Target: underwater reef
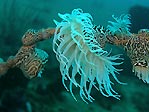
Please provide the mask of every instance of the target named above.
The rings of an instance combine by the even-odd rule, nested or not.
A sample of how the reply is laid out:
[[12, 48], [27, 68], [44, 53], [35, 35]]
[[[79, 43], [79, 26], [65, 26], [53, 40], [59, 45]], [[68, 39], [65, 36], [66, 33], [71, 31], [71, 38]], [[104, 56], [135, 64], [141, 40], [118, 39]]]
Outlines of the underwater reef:
[[[59, 19], [54, 20], [55, 26], [49, 24], [49, 20], [47, 20], [48, 14], [51, 14], [49, 9], [42, 10], [45, 5], [46, 0], [39, 6], [30, 7], [28, 2], [23, 3], [24, 7], [20, 8], [21, 2], [19, 0], [9, 1], [5, 1], [1, 1], [1, 13], [5, 10], [6, 15], [0, 16], [5, 21], [1, 21], [0, 26], [1, 45], [0, 54], [0, 100], [0, 112], [74, 112], [78, 111], [87, 112], [115, 112], [119, 111], [121, 112], [125, 111], [130, 112], [146, 112], [148, 109], [148, 95], [149, 87], [148, 89], [149, 63], [149, 29], [141, 29], [139, 28], [137, 32], [132, 32], [131, 24], [134, 24], [131, 19], [131, 14], [123, 14], [118, 17], [114, 15], [112, 15], [113, 20], [109, 21], [107, 26], [97, 25], [94, 22], [94, 18], [88, 13], [79, 8], [74, 9], [69, 13], [58, 13]], [[18, 13], [18, 9], [22, 10]], [[23, 19], [28, 18], [26, 21]], [[12, 40], [9, 40], [10, 36]], [[10, 13], [14, 15], [13, 17]]]

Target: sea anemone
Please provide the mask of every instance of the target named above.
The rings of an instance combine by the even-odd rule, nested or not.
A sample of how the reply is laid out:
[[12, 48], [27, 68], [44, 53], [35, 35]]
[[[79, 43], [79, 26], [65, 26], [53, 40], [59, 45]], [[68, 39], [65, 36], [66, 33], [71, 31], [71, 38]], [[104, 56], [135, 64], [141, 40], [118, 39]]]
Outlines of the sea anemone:
[[133, 66], [133, 71], [138, 78], [144, 80], [142, 81], [149, 84], [149, 66], [144, 67], [142, 66]]
[[120, 17], [115, 17], [113, 14], [112, 16], [115, 21], [116, 22], [108, 21], [111, 25], [108, 25], [107, 28], [112, 35], [116, 35], [114, 34], [118, 35], [116, 34], [120, 35], [129, 36], [131, 34], [130, 31], [130, 26], [131, 24], [130, 19], [130, 15], [128, 14], [124, 15], [123, 13]]
[[[96, 40], [94, 36], [95, 31], [93, 27], [92, 21], [92, 17], [91, 15], [87, 13], [82, 13], [84, 12], [80, 9], [74, 9], [71, 14], [58, 14], [62, 21], [58, 23], [55, 19], [54, 22], [57, 24], [56, 29], [53, 41], [53, 49], [56, 54], [56, 57], [60, 64], [60, 71], [62, 75], [62, 81], [65, 88], [71, 93], [75, 100], [76, 100], [72, 90], [73, 85], [80, 88], [80, 95], [83, 101], [87, 102], [87, 100], [91, 102], [95, 99], [90, 95], [92, 87], [94, 87], [101, 92], [104, 96], [108, 97], [111, 96], [116, 98], [119, 99], [119, 97], [118, 93], [113, 90], [111, 84], [113, 84], [110, 80], [110, 75], [112, 75], [117, 82], [120, 83], [116, 76], [116, 73], [121, 69], [117, 69], [113, 66], [118, 65], [122, 64], [121, 63], [115, 62], [117, 59], [121, 59], [120, 55], [112, 56], [108, 56], [111, 54], [102, 49], [101, 46]], [[65, 84], [65, 80], [69, 80], [69, 87], [68, 89], [66, 82]]]

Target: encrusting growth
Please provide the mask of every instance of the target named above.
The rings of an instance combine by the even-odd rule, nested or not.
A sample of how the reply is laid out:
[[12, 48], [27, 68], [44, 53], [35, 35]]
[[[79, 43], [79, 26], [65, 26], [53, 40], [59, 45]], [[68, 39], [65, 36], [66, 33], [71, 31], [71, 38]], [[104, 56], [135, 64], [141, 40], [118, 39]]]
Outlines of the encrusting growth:
[[138, 78], [143, 80], [145, 83], [149, 83], [149, 29], [143, 29], [139, 30], [138, 34], [133, 34], [131, 38], [130, 38], [126, 44], [125, 48], [132, 62], [133, 68], [133, 72], [135, 72], [135, 74]]
[[23, 35], [22, 40], [22, 44], [23, 44], [20, 49], [19, 49], [17, 54], [14, 56], [10, 56], [6, 62], [3, 62], [3, 60], [0, 64], [0, 75], [4, 75], [10, 67], [11, 68], [17, 67], [21, 69], [26, 77], [31, 79], [32, 78], [37, 76], [41, 76], [42, 71], [44, 68], [45, 63], [47, 62], [48, 54], [44, 51], [35, 47], [36, 43], [46, 39], [48, 39], [54, 34], [55, 30], [56, 29], [49, 28], [47, 29], [43, 29], [36, 32], [33, 30], [29, 30]]

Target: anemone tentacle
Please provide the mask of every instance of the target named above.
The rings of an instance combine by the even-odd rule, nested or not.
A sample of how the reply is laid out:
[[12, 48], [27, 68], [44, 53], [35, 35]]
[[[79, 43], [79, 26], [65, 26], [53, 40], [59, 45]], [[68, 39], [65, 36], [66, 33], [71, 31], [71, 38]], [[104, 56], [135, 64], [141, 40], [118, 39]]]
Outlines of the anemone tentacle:
[[[87, 13], [82, 13], [84, 12], [80, 9], [74, 9], [71, 14], [58, 14], [59, 16], [62, 20], [61, 22], [56, 22], [58, 21], [54, 20], [57, 26], [53, 41], [53, 49], [56, 54], [56, 57], [60, 64], [60, 71], [62, 75], [62, 81], [64, 86], [72, 95], [76, 100], [72, 90], [73, 85], [80, 88], [80, 95], [83, 101], [87, 102], [88, 101], [92, 102], [92, 100], [94, 100], [91, 95], [90, 96], [92, 87], [94, 87], [98, 90], [105, 96], [110, 97], [108, 96], [112, 96], [118, 99], [119, 97], [116, 92], [112, 89], [110, 78], [109, 75], [112, 75], [116, 81], [120, 83], [116, 77], [116, 72], [117, 74], [119, 70], [115, 68], [115, 65], [120, 65], [121, 63], [114, 62], [119, 59], [120, 59], [120, 55], [114, 56], [109, 56], [109, 53], [101, 48], [101, 46], [97, 41], [95, 38], [95, 31], [93, 27], [94, 27], [92, 23], [92, 17], [91, 15]], [[70, 81], [69, 85], [69, 89], [65, 83], [66, 79]], [[80, 76], [80, 79], [77, 79], [78, 76]]]

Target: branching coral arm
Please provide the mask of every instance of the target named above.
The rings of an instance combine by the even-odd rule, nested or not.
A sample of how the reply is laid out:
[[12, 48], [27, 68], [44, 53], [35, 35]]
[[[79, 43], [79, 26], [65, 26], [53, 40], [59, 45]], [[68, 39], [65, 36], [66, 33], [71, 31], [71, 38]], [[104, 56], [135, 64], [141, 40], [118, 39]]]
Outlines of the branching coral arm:
[[6, 62], [5, 62], [2, 60], [1, 59], [0, 66], [0, 75], [4, 75], [7, 71], [8, 69], [16, 67], [20, 68], [24, 74], [27, 78], [32, 78], [37, 76], [41, 76], [42, 71], [44, 67], [44, 64], [47, 62], [48, 54], [44, 51], [40, 49], [35, 48], [36, 43], [50, 38], [54, 34], [55, 30], [56, 29], [48, 28], [47, 29], [43, 29], [36, 32], [32, 30], [28, 30], [22, 38], [22, 44], [23, 44], [21, 48], [20, 48], [15, 56], [10, 56]]
[[37, 31], [30, 29], [26, 32], [22, 38], [22, 42], [23, 46], [30, 46], [36, 44], [38, 42], [51, 38], [52, 35], [53, 37], [55, 30], [54, 28], [48, 28], [46, 29], [42, 29], [38, 31]]

